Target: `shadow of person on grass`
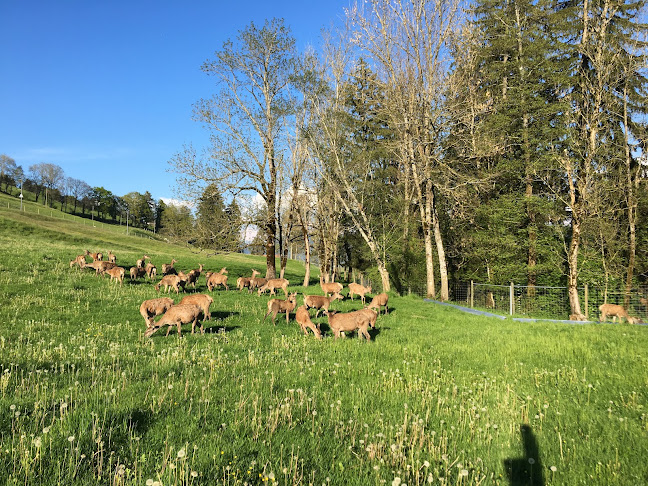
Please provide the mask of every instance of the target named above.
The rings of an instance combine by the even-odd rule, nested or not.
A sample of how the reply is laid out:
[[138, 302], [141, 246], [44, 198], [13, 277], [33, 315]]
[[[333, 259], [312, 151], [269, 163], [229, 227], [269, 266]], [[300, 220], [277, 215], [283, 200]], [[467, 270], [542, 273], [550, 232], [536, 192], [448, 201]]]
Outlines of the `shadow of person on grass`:
[[511, 458], [504, 460], [505, 469], [511, 486], [544, 486], [545, 482], [544, 480], [543, 467], [541, 460], [537, 441], [529, 425], [527, 424], [521, 424], [520, 429], [524, 451], [523, 457], [517, 458]]

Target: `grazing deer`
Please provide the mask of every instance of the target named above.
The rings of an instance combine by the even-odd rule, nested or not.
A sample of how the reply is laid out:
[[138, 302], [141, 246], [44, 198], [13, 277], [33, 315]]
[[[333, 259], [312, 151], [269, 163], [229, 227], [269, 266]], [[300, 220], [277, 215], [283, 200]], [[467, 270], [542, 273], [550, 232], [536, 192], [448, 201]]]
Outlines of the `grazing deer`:
[[178, 261], [174, 259], [173, 258], [170, 264], [162, 264], [162, 272], [163, 276], [177, 274], [177, 272], [174, 267], [174, 264]]
[[265, 314], [264, 319], [272, 313], [273, 325], [276, 325], [275, 320], [277, 313], [286, 313], [286, 322], [289, 323], [289, 314], [295, 309], [296, 305], [296, 298], [297, 292], [292, 293], [288, 296], [288, 300], [275, 299], [271, 299], [267, 304], [268, 312]]
[[615, 323], [618, 316], [620, 321], [624, 319], [628, 320], [628, 315], [626, 310], [622, 306], [614, 304], [609, 304], [605, 303], [598, 307], [601, 313], [600, 318], [600, 322], [606, 321], [607, 317], [612, 317]]

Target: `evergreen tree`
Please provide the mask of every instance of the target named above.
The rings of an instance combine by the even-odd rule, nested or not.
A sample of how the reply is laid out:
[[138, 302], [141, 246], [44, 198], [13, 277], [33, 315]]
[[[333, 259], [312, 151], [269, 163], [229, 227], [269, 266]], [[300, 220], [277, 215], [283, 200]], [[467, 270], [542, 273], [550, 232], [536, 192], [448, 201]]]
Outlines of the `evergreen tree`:
[[154, 217], [155, 223], [155, 227], [154, 232], [159, 233], [163, 227], [162, 223], [163, 219], [163, 215], [166, 208], [166, 205], [162, 199], [159, 199], [155, 207]]
[[198, 236], [196, 244], [205, 248], [221, 251], [240, 251], [242, 247], [240, 233], [242, 225], [240, 209], [234, 200], [226, 207], [217, 184], [211, 184], [206, 187], [198, 201], [196, 221], [196, 228]]
[[[364, 60], [360, 59], [344, 89], [346, 113], [345, 126], [348, 135], [344, 150], [347, 162], [346, 166], [347, 176], [376, 236], [381, 243], [383, 251], [392, 256], [403, 247], [397, 244], [403, 236], [403, 226], [399, 211], [403, 206], [400, 172], [393, 153], [393, 132], [388, 125], [384, 107], [385, 96], [375, 75]], [[345, 229], [340, 244], [342, 248], [339, 254], [345, 257], [340, 263], [362, 271], [368, 270], [372, 263], [368, 257], [369, 251], [366, 243], [349, 218], [342, 224]]]
[[[479, 74], [477, 97], [485, 108], [478, 127], [490, 138], [493, 145], [490, 153], [490, 175], [495, 181], [490, 191], [482, 191], [480, 204], [491, 208], [484, 214], [490, 222], [483, 228], [486, 232], [497, 227], [507, 227], [507, 231], [495, 233], [503, 237], [502, 246], [509, 247], [508, 240], [513, 237], [511, 249], [515, 249], [517, 265], [526, 262], [524, 275], [516, 275], [516, 280], [527, 280], [531, 293], [538, 280], [538, 265], [550, 269], [556, 265], [547, 265], [542, 256], [551, 258], [551, 252], [543, 252], [553, 229], [537, 220], [553, 211], [551, 200], [547, 198], [546, 187], [539, 182], [538, 173], [547, 171], [553, 164], [550, 147], [553, 140], [564, 137], [564, 129], [554, 121], [566, 108], [555, 92], [560, 64], [557, 60], [550, 30], [555, 16], [548, 1], [513, 0], [502, 2], [483, 0], [475, 5], [475, 27], [481, 31], [482, 47], [477, 51], [475, 68]], [[502, 271], [508, 264], [503, 252], [494, 252], [489, 268], [498, 267], [498, 275], [513, 277], [510, 272]], [[515, 213], [496, 222], [489, 217], [494, 214], [504, 216], [501, 206]], [[499, 258], [501, 265], [494, 262]]]
[[[620, 199], [639, 184], [631, 179], [638, 176], [639, 171], [633, 170], [633, 158], [629, 144], [632, 137], [643, 131], [638, 120], [645, 112], [647, 80], [639, 68], [645, 60], [645, 44], [641, 40], [647, 32], [647, 26], [641, 23], [639, 16], [645, 7], [645, 0], [633, 1], [615, 0], [561, 2], [559, 11], [562, 21], [557, 23], [562, 57], [570, 62], [569, 69], [565, 69], [560, 91], [565, 93], [571, 108], [564, 113], [564, 122], [570, 133], [556, 144], [556, 154], [564, 172], [564, 200], [568, 201], [571, 224], [567, 256], [568, 270], [567, 280], [572, 314], [581, 314], [580, 302], [577, 290], [581, 244], [593, 237], [583, 232], [593, 226], [588, 221], [594, 217], [618, 217], [614, 214], [598, 215], [596, 210], [603, 207], [599, 202], [600, 196], [609, 185], [623, 187], [613, 196]], [[630, 254], [634, 255], [636, 196], [627, 199], [630, 228], [625, 234], [630, 233]], [[622, 172], [622, 165], [626, 166], [626, 183], [621, 186], [618, 174]], [[628, 267], [627, 284], [632, 285], [633, 256], [632, 265]]]
[[170, 240], [178, 243], [189, 244], [194, 241], [194, 219], [190, 208], [184, 205], [176, 206], [169, 203], [161, 214], [161, 229], [160, 233]]
[[242, 252], [244, 244], [242, 236], [243, 222], [241, 209], [234, 198], [225, 209], [225, 214], [227, 217], [229, 231], [226, 240], [226, 247], [228, 251], [237, 252]]

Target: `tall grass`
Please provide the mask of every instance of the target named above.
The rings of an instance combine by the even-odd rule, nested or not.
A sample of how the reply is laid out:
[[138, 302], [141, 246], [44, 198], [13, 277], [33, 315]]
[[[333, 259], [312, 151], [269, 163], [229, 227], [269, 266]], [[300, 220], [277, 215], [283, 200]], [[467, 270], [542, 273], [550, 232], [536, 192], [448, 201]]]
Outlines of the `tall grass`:
[[[143, 338], [144, 322], [137, 310], [142, 300], [158, 296], [149, 281], [125, 282], [123, 287], [67, 265], [83, 249], [114, 250], [120, 264], [129, 267], [146, 252], [158, 266], [177, 257], [179, 269], [197, 268], [199, 262], [214, 271], [227, 264], [232, 281], [264, 263], [257, 257], [234, 255], [207, 258], [190, 250], [61, 221], [0, 210], [0, 480], [3, 484], [222, 485], [265, 484], [411, 484], [473, 485], [500, 484], [645, 484], [648, 480], [648, 438], [647, 403], [648, 327], [624, 325], [525, 324], [466, 315], [413, 298], [391, 298], [389, 315], [380, 317], [369, 344], [355, 339], [318, 341], [302, 335], [296, 323], [262, 321], [268, 297], [221, 290], [213, 292], [212, 321], [205, 322], [206, 334]], [[301, 265], [292, 261], [287, 278], [301, 284]], [[340, 310], [359, 308], [358, 300], [333, 303]], [[203, 277], [197, 290], [207, 292]], [[317, 289], [289, 289], [317, 293]], [[324, 331], [327, 319], [319, 318]]]

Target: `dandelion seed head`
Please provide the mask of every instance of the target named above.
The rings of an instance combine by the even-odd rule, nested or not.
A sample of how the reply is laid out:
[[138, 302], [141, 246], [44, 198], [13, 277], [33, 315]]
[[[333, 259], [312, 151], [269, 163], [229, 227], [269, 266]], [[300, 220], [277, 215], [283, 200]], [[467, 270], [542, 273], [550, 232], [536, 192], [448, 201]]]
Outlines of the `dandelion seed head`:
[[69, 436], [67, 440], [71, 443], [75, 440], [75, 436], [73, 435], [71, 436]]
[[177, 456], [178, 458], [182, 458], [185, 457], [186, 453], [185, 449], [183, 448], [182, 448], [178, 451]]

